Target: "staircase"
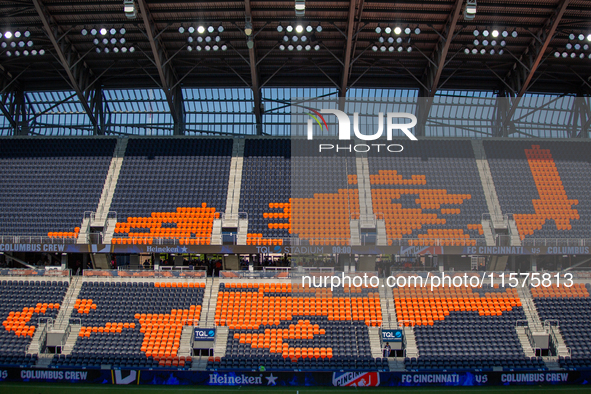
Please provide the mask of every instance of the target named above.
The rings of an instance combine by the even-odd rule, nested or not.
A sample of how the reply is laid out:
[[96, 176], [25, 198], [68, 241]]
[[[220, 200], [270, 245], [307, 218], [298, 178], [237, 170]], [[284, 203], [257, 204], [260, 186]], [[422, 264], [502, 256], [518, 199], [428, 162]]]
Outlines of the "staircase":
[[369, 327], [369, 337], [371, 354], [373, 358], [383, 358], [383, 353], [381, 341], [380, 327]]
[[518, 337], [518, 338], [523, 349], [525, 357], [534, 357], [535, 353], [532, 347], [528, 336], [526, 333], [526, 327], [522, 326], [517, 326], [515, 327]]
[[515, 220], [514, 219], [510, 219], [508, 223], [509, 229], [510, 238], [510, 242], [512, 246], [521, 246], [522, 244], [516, 224]]
[[54, 357], [54, 354], [39, 354], [39, 357], [36, 364], [35, 364], [34, 368], [45, 369], [47, 369], [51, 363]]
[[194, 333], [194, 328], [191, 324], [190, 326], [184, 326], [182, 330], [180, 341], [180, 345], [177, 353], [179, 357], [180, 356], [192, 356], [193, 352], [192, 345], [192, 340]]
[[[380, 301], [382, 313], [382, 327], [385, 329], [395, 329], [399, 328], [398, 325], [395, 307], [392, 293], [392, 289], [384, 284], [384, 287], [379, 287]], [[383, 279], [380, 281], [385, 282], [385, 280]]]
[[71, 325], [70, 326], [71, 330], [62, 349], [62, 354], [67, 355], [71, 354], [73, 350], [78, 337], [78, 335], [81, 329], [81, 325], [77, 324], [73, 324]]
[[47, 333], [48, 325], [46, 324], [40, 324], [35, 331], [35, 333], [29, 346], [27, 350], [27, 354], [40, 354], [41, 349], [40, 349], [39, 345], [42, 340], [46, 337]]
[[518, 290], [518, 294], [521, 300], [524, 313], [527, 319], [529, 328], [533, 332], [541, 332], [545, 331], [534, 304], [529, 288], [519, 287]]
[[229, 328], [226, 326], [217, 326], [214, 347], [214, 357], [224, 357], [226, 353], [227, 342], [228, 340]]
[[[200, 318], [199, 327], [215, 327], [215, 311], [217, 304], [217, 299], [220, 286], [220, 278], [212, 278], [211, 283], [207, 285], [210, 286], [210, 293], [204, 297], [203, 306], [208, 308], [201, 314]], [[207, 305], [205, 304], [207, 299]]]
[[472, 139], [472, 145], [480, 178], [484, 192], [488, 210], [493, 221], [494, 228], [502, 228], [507, 226], [503, 222], [503, 216], [490, 169], [487, 159], [482, 140]]
[[485, 241], [487, 246], [495, 246], [496, 244], [495, 240], [491, 226], [490, 219], [484, 219], [484, 217], [481, 221], [482, 229], [483, 229], [483, 233], [485, 237]]
[[406, 348], [405, 346], [406, 353], [406, 357], [410, 358], [414, 357], [418, 357], [419, 353], [414, 332], [414, 327], [410, 326], [408, 327], [404, 326], [403, 331], [406, 343]]
[[350, 220], [350, 245], [354, 246], [358, 246], [362, 244], [361, 243], [359, 228], [359, 220], [355, 219], [351, 219], [353, 220]]
[[67, 292], [58, 314], [55, 320], [54, 328], [57, 330], [65, 330], [69, 323], [70, 318], [74, 309], [75, 302], [81, 289], [84, 280], [80, 277], [74, 277]]
[[544, 362], [549, 371], [553, 371], [562, 370], [559, 363], [556, 358], [557, 357], [544, 357]]

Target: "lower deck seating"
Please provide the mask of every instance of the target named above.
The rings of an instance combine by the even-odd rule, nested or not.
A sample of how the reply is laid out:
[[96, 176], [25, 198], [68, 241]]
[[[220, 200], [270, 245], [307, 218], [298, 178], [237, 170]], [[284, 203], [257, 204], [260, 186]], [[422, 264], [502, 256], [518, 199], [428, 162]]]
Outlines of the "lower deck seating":
[[26, 354], [28, 349], [41, 320], [42, 325], [45, 318], [54, 320], [57, 316], [67, 290], [69, 284], [65, 281], [55, 281], [3, 280], [0, 284], [0, 315], [3, 327], [0, 331], [0, 366], [30, 366], [36, 364], [37, 355]]
[[561, 358], [559, 362], [562, 368], [577, 369], [591, 369], [591, 298], [589, 294], [591, 290], [591, 284], [575, 284], [571, 287], [559, 286], [554, 285], [549, 287], [531, 288], [532, 294], [537, 310], [542, 321], [551, 320], [558, 321], [559, 329], [565, 343], [571, 350], [571, 358]]
[[522, 320], [526, 318], [515, 289], [489, 288], [457, 288], [453, 287], [437, 288], [432, 292], [428, 289], [411, 287], [393, 289], [398, 321], [414, 327], [419, 357], [415, 359], [405, 358], [405, 367], [410, 370], [427, 370], [450, 369], [449, 362], [454, 360], [457, 368], [468, 369], [489, 369], [495, 367], [502, 367], [506, 369], [542, 369], [546, 367], [540, 359], [526, 357], [520, 343], [515, 327], [517, 320]]
[[60, 355], [55, 357], [52, 364], [59, 367], [85, 366], [95, 368], [107, 365], [114, 367], [130, 367], [149, 368], [168, 367], [189, 368], [192, 362], [191, 357], [178, 355], [183, 327], [199, 320], [205, 287], [205, 282], [98, 282], [90, 281], [84, 283], [77, 299], [70, 323], [81, 323], [82, 327], [71, 355]]
[[308, 289], [289, 284], [221, 283], [216, 310], [216, 322], [229, 327], [226, 356], [209, 360], [207, 368], [211, 370], [229, 369], [236, 370], [252, 370], [264, 366], [266, 370], [333, 370], [352, 369], [373, 371], [389, 369], [386, 359], [372, 357], [369, 336], [369, 327], [381, 325], [381, 310], [377, 292], [372, 289], [336, 289], [334, 293], [327, 289]]

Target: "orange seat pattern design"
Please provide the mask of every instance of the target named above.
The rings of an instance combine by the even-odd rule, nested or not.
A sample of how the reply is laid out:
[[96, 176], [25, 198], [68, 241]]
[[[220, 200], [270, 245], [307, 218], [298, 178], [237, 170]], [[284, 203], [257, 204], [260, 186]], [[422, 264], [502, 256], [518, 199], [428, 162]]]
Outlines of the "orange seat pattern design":
[[74, 232], [48, 232], [48, 237], [51, 238], [77, 238], [79, 234], [80, 230], [80, 227], [75, 227]]
[[9, 312], [8, 317], [2, 323], [2, 324], [6, 331], [13, 332], [17, 336], [24, 336], [33, 337], [35, 332], [35, 326], [30, 326], [26, 324], [31, 320], [33, 314], [45, 314], [48, 309], [59, 309], [60, 305], [56, 303], [39, 303], [34, 307], [24, 307], [21, 312], [15, 311]]
[[[288, 283], [267, 283], [263, 284], [253, 283], [226, 283], [226, 289], [253, 289], [247, 292], [219, 291], [215, 314], [215, 323], [233, 330], [258, 330], [261, 325], [279, 326], [283, 321], [291, 321], [294, 316], [327, 316], [328, 321], [361, 321], [370, 326], [381, 326], [382, 316], [378, 293], [370, 290], [367, 297], [334, 297], [329, 288], [310, 288]], [[286, 328], [268, 328], [262, 333], [234, 333], [234, 337], [242, 343], [251, 344], [251, 348], [266, 348], [272, 353], [279, 353], [284, 357], [296, 362], [298, 358], [332, 358], [332, 348], [292, 347], [288, 344], [288, 340], [301, 339], [312, 339], [316, 336], [325, 334], [325, 330], [317, 324], [311, 324], [309, 320], [300, 319]], [[362, 292], [362, 288], [345, 288], [345, 293], [358, 294]], [[267, 293], [289, 293], [294, 296], [272, 296]]]
[[[209, 245], [210, 243], [213, 224], [214, 219], [220, 217], [220, 213], [215, 211], [214, 207], [207, 207], [206, 203], [202, 203], [202, 207], [178, 207], [175, 212], [153, 212], [150, 217], [128, 217], [126, 222], [117, 222], [115, 230], [116, 237], [111, 241], [115, 244], [152, 244], [154, 238], [178, 238], [181, 245]], [[150, 232], [142, 231], [132, 231], [132, 229], [148, 229]], [[175, 224], [175, 227], [166, 226], [169, 225]]]
[[575, 283], [572, 287], [561, 286], [553, 285], [547, 287], [545, 286], [535, 287], [531, 289], [532, 296], [535, 298], [585, 298], [589, 297], [589, 293], [587, 289], [584, 284]]
[[540, 198], [532, 201], [536, 214], [515, 214], [514, 216], [521, 239], [524, 239], [526, 235], [533, 235], [535, 230], [541, 230], [543, 225], [549, 220], [554, 220], [558, 230], [571, 230], [572, 228], [570, 221], [580, 219], [578, 211], [572, 207], [578, 204], [578, 200], [569, 200], [564, 187], [553, 158], [549, 149], [540, 149], [540, 145], [532, 145], [532, 149], [524, 149], [535, 183]]
[[499, 316], [505, 311], [511, 311], [513, 307], [522, 306], [516, 289], [509, 289], [502, 293], [496, 292], [485, 293], [484, 297], [469, 287], [436, 287], [434, 291], [420, 287], [410, 287], [394, 288], [393, 291], [397, 320], [407, 326], [415, 325], [420, 326], [433, 325], [435, 321], [443, 321], [450, 312], [459, 311], [477, 311], [480, 316]]

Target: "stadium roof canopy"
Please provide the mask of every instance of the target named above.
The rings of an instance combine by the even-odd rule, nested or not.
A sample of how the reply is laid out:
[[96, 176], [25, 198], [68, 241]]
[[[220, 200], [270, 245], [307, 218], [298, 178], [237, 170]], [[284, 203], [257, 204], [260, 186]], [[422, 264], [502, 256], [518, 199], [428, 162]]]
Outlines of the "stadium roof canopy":
[[[155, 134], [215, 133], [280, 134], [289, 121], [280, 107], [292, 97], [312, 96], [369, 97], [436, 97], [440, 95], [469, 97], [578, 96], [588, 97], [591, 90], [591, 0], [478, 0], [474, 17], [466, 13], [467, 0], [401, 0], [304, 1], [304, 16], [296, 16], [295, 0], [219, 1], [157, 0], [132, 0], [133, 12], [126, 16], [123, 0], [0, 0], [0, 85], [2, 92], [0, 131], [2, 135], [39, 133], [60, 134], [103, 134], [110, 133]], [[577, 122], [580, 131], [564, 131], [565, 136], [587, 136], [590, 116], [587, 106], [565, 108]], [[512, 128], [505, 127], [490, 131], [494, 135], [510, 135]], [[512, 118], [516, 111], [510, 104], [505, 114]]]

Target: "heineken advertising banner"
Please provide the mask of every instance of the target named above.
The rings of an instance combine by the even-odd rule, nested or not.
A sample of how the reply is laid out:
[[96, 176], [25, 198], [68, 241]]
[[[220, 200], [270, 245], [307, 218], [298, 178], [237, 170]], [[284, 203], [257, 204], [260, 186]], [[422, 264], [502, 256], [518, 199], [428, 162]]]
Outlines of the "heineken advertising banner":
[[132, 385], [199, 385], [222, 386], [342, 386], [366, 387], [373, 386], [395, 387], [406, 386], [467, 386], [532, 385], [587, 385], [591, 379], [591, 371], [555, 371], [485, 372], [443, 372], [439, 373], [403, 372], [378, 372], [356, 371], [334, 372], [249, 372], [215, 371], [161, 370], [126, 370], [70, 369], [0, 368], [0, 382], [23, 382], [34, 383], [45, 382]]

